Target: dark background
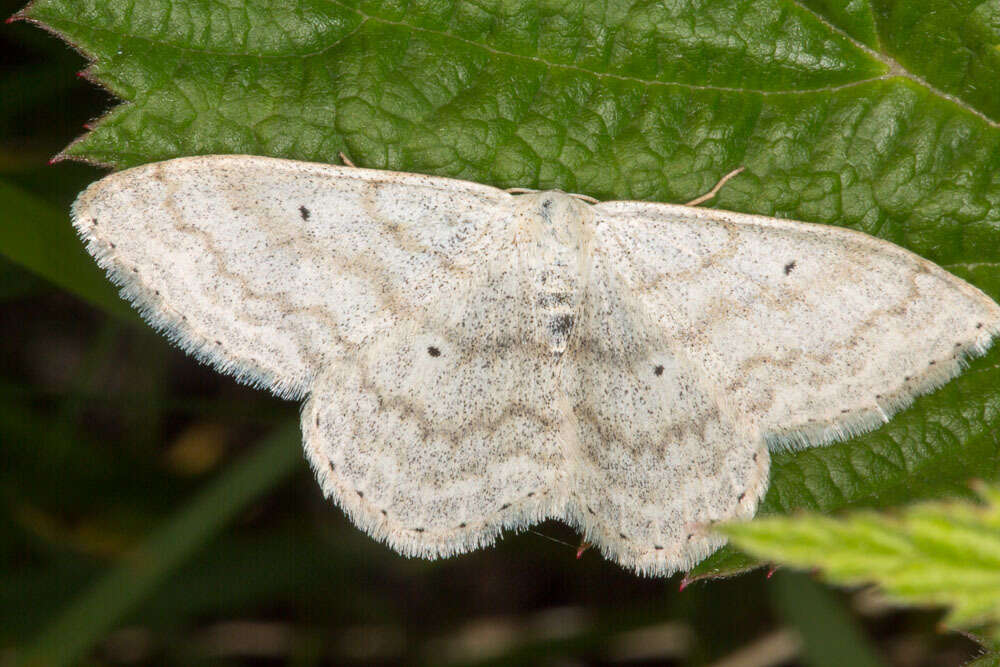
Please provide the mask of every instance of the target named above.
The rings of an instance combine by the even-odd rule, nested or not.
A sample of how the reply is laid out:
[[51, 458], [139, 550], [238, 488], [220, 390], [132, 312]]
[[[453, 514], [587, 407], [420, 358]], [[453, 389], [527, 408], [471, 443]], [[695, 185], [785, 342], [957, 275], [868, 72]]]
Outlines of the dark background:
[[[403, 559], [354, 528], [337, 508], [325, 502], [300, 453], [296, 405], [242, 386], [195, 363], [137, 320], [108, 314], [39, 276], [39, 265], [59, 273], [60, 255], [43, 253], [71, 232], [67, 210], [77, 192], [106, 172], [69, 161], [47, 166], [48, 160], [116, 102], [109, 95], [74, 75], [86, 62], [62, 42], [25, 22], [0, 27], [0, 251], [7, 253], [19, 243], [42, 245], [34, 271], [0, 258], [0, 665], [31, 654], [95, 664], [315, 664], [370, 663], [718, 664], [733, 667], [854, 664], [959, 665], [977, 653], [976, 644], [957, 634], [937, 631], [940, 613], [893, 610], [867, 591], [829, 590], [805, 574], [758, 570], [730, 580], [697, 582], [679, 591], [679, 579], [641, 579], [589, 552], [575, 559], [576, 534], [554, 521], [503, 539], [497, 547], [438, 562]], [[0, 1], [0, 16], [10, 16], [20, 5]]]

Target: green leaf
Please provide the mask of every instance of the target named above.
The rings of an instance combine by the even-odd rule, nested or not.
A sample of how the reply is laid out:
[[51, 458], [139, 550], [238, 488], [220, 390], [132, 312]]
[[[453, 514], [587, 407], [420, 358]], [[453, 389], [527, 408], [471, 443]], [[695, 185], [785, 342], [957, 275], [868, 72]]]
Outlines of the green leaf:
[[854, 512], [839, 520], [812, 513], [790, 517], [771, 517], [740, 524], [730, 524], [720, 528], [739, 547], [763, 559], [800, 568], [820, 568], [829, 581], [847, 585], [876, 582], [894, 602], [911, 605], [942, 605], [950, 608], [944, 623], [955, 628], [975, 628], [990, 626], [990, 634], [995, 641], [1000, 639], [1000, 487], [980, 484], [976, 487], [984, 504], [967, 501], [941, 501], [916, 504], [901, 510], [896, 517], [864, 511]]
[[[124, 100], [61, 156], [122, 167], [189, 154], [249, 153], [335, 163], [341, 150], [361, 166], [446, 175], [502, 186], [555, 187], [605, 198], [689, 201], [737, 165], [748, 168], [712, 202], [720, 208], [852, 227], [898, 243], [974, 282], [996, 299], [1000, 293], [1000, 83], [996, 59], [1000, 4], [924, 0], [914, 3], [761, 0], [661, 3], [620, 0], [467, 0], [245, 2], [186, 1], [182, 12], [170, 0], [37, 0], [20, 15], [49, 27], [93, 60], [87, 75]], [[924, 399], [876, 433], [823, 449], [776, 455], [763, 513], [893, 505], [954, 492], [970, 477], [1000, 474], [1000, 367], [994, 352], [944, 389]], [[727, 548], [692, 574], [725, 575], [753, 564]]]

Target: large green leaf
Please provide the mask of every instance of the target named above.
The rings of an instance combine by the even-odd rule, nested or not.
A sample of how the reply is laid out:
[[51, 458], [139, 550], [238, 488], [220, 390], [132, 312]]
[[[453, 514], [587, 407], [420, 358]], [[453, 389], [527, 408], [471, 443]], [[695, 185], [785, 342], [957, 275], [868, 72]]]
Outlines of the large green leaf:
[[[565, 0], [261, 1], [39, 0], [22, 14], [49, 27], [94, 60], [87, 74], [124, 100], [62, 156], [121, 167], [197, 153], [250, 153], [332, 162], [342, 150], [361, 166], [441, 174], [504, 186], [555, 187], [600, 197], [684, 201], [708, 189], [720, 175], [739, 165], [748, 168], [716, 200], [718, 207], [852, 227], [894, 241], [940, 264], [1000, 298], [1000, 125], [1000, 4], [929, 0], [905, 3], [756, 0], [683, 2]], [[1000, 460], [1000, 371], [993, 353], [966, 374], [873, 434], [828, 448], [776, 456], [764, 512], [890, 505], [955, 491], [971, 476], [995, 476]], [[703, 566], [702, 572], [728, 573], [753, 562], [726, 549]]]

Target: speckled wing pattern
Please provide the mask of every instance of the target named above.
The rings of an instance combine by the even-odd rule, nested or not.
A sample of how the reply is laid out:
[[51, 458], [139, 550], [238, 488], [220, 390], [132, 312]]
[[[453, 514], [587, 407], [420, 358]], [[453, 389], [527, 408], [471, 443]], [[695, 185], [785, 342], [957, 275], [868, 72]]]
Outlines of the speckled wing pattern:
[[710, 529], [716, 521], [752, 516], [767, 486], [769, 447], [818, 445], [872, 428], [913, 399], [956, 375], [966, 357], [983, 353], [1000, 329], [1000, 307], [973, 287], [893, 244], [842, 229], [703, 209], [636, 202], [589, 204], [559, 192], [515, 196], [495, 188], [443, 178], [244, 156], [203, 156], [151, 164], [111, 175], [88, 188], [74, 204], [74, 224], [97, 261], [150, 322], [203, 361], [287, 398], [304, 398], [302, 424], [306, 454], [324, 490], [363, 529], [406, 555], [441, 557], [492, 543], [502, 531], [557, 517], [576, 527], [608, 557], [641, 573], [663, 575], [691, 566], [723, 543]]
[[674, 205], [608, 201], [595, 206], [606, 247], [623, 260], [617, 263], [628, 290], [667, 338], [680, 341], [707, 380], [741, 418], [765, 435], [771, 445], [793, 448], [826, 444], [879, 426], [919, 395], [930, 391], [959, 374], [967, 357], [983, 355], [1000, 329], [1000, 307], [979, 290], [909, 251], [865, 234], [841, 228]]

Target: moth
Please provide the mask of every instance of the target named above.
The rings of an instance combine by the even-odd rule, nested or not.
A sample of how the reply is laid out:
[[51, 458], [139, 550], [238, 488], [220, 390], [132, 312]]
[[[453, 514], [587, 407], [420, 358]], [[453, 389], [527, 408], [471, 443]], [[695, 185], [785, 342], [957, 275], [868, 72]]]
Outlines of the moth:
[[514, 194], [494, 187], [432, 176], [234, 155], [180, 158], [114, 173], [89, 187], [73, 205], [74, 224], [90, 252], [146, 320], [198, 360], [285, 398], [304, 401], [301, 416], [305, 453], [324, 492], [364, 531], [405, 555], [435, 558], [492, 544], [501, 532], [556, 517], [574, 526], [607, 557], [640, 573], [663, 576], [691, 566], [722, 545], [713, 523], [752, 516], [768, 485], [769, 448], [817, 446], [873, 429], [912, 401], [958, 374], [967, 358], [985, 353], [1000, 329], [1000, 307], [978, 289], [892, 243], [846, 229], [686, 206], [629, 201], [593, 203], [561, 192]]

